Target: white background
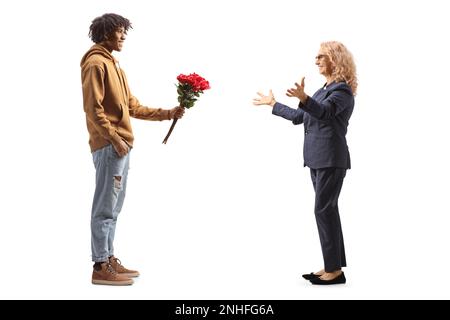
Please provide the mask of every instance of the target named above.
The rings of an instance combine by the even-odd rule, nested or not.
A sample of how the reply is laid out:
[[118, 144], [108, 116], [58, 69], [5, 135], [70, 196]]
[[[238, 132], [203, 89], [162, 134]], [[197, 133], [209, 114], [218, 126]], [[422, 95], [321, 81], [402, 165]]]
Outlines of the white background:
[[[448, 269], [450, 262], [449, 157], [448, 102], [448, 14], [443, 1], [254, 1], [33, 1], [2, 1], [1, 66], [1, 143], [0, 299], [379, 299], [450, 299]], [[94, 185], [94, 172], [82, 104], [79, 60], [91, 45], [87, 30], [93, 18], [107, 12], [120, 13], [134, 23], [121, 54], [115, 53], [126, 72], [133, 92], [145, 106], [170, 108], [176, 105], [175, 77], [180, 73], [196, 72], [208, 79], [212, 86], [178, 123], [167, 145], [160, 144], [171, 123], [134, 120], [135, 145], [132, 155], [127, 197], [116, 232], [116, 253], [128, 267], [139, 269], [142, 275], [132, 287], [91, 286], [90, 237], [90, 210]], [[327, 40], [340, 40], [353, 52], [357, 64], [360, 86], [347, 137], [352, 159], [352, 169], [348, 172], [339, 202], [349, 265], [345, 270], [348, 280], [346, 286], [316, 287], [301, 279], [299, 274], [321, 269], [322, 259], [313, 211], [313, 191], [308, 169], [302, 166], [303, 129], [271, 114], [270, 107], [251, 105], [256, 91], [273, 89], [276, 99], [295, 108], [297, 102], [284, 94], [302, 75], [306, 76], [306, 92], [312, 94], [323, 82], [313, 62], [321, 41]]]

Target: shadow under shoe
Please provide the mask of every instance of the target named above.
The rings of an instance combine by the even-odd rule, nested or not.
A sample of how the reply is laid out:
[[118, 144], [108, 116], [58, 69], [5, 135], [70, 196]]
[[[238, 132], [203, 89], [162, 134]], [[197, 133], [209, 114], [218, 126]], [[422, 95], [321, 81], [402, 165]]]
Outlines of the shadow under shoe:
[[311, 283], [315, 285], [329, 285], [338, 284], [342, 284], [346, 283], [346, 279], [343, 271], [340, 275], [335, 278], [331, 280], [323, 280], [319, 278], [313, 279], [310, 280]]
[[120, 275], [131, 278], [136, 277], [137, 277], [141, 274], [138, 271], [125, 268], [121, 263], [120, 259], [117, 258], [113, 256], [112, 255], [109, 259], [109, 262], [116, 272]]
[[131, 285], [133, 284], [133, 280], [123, 275], [118, 274], [114, 269], [109, 262], [103, 262], [97, 270], [94, 268], [92, 275], [92, 284], [103, 285], [111, 285], [120, 286]]

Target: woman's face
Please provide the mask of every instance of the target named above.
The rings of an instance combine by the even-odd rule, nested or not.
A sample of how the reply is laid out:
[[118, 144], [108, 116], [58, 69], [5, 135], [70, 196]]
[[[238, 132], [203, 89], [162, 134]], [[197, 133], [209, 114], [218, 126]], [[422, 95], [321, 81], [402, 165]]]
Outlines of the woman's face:
[[318, 66], [320, 74], [326, 77], [332, 75], [333, 66], [329, 58], [321, 48], [318, 53], [316, 57], [315, 64]]

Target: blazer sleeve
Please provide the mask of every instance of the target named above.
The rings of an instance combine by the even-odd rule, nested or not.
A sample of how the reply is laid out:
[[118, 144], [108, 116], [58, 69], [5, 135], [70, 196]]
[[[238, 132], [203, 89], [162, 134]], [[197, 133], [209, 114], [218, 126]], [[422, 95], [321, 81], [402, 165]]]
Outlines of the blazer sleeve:
[[309, 97], [305, 104], [300, 104], [299, 107], [310, 115], [318, 120], [327, 121], [335, 117], [346, 109], [353, 106], [354, 100], [353, 95], [346, 90], [336, 90], [331, 93], [326, 99], [321, 102], [316, 101], [314, 98]]
[[303, 119], [304, 111], [301, 109], [294, 109], [280, 103], [276, 102], [272, 110], [272, 114], [279, 116], [285, 119], [290, 120], [292, 121], [294, 125], [297, 125], [303, 123]]

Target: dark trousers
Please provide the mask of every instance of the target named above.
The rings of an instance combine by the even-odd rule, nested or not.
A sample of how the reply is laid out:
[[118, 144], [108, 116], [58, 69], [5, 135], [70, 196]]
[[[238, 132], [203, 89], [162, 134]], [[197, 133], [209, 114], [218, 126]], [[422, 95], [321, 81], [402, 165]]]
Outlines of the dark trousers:
[[338, 168], [324, 168], [320, 169], [310, 169], [313, 184], [315, 192], [315, 214], [320, 240], [324, 262], [324, 267], [326, 272], [332, 272], [338, 270], [346, 266], [346, 261], [343, 236], [342, 232], [338, 206], [338, 199], [343, 183], [344, 178], [346, 174], [346, 169]]

